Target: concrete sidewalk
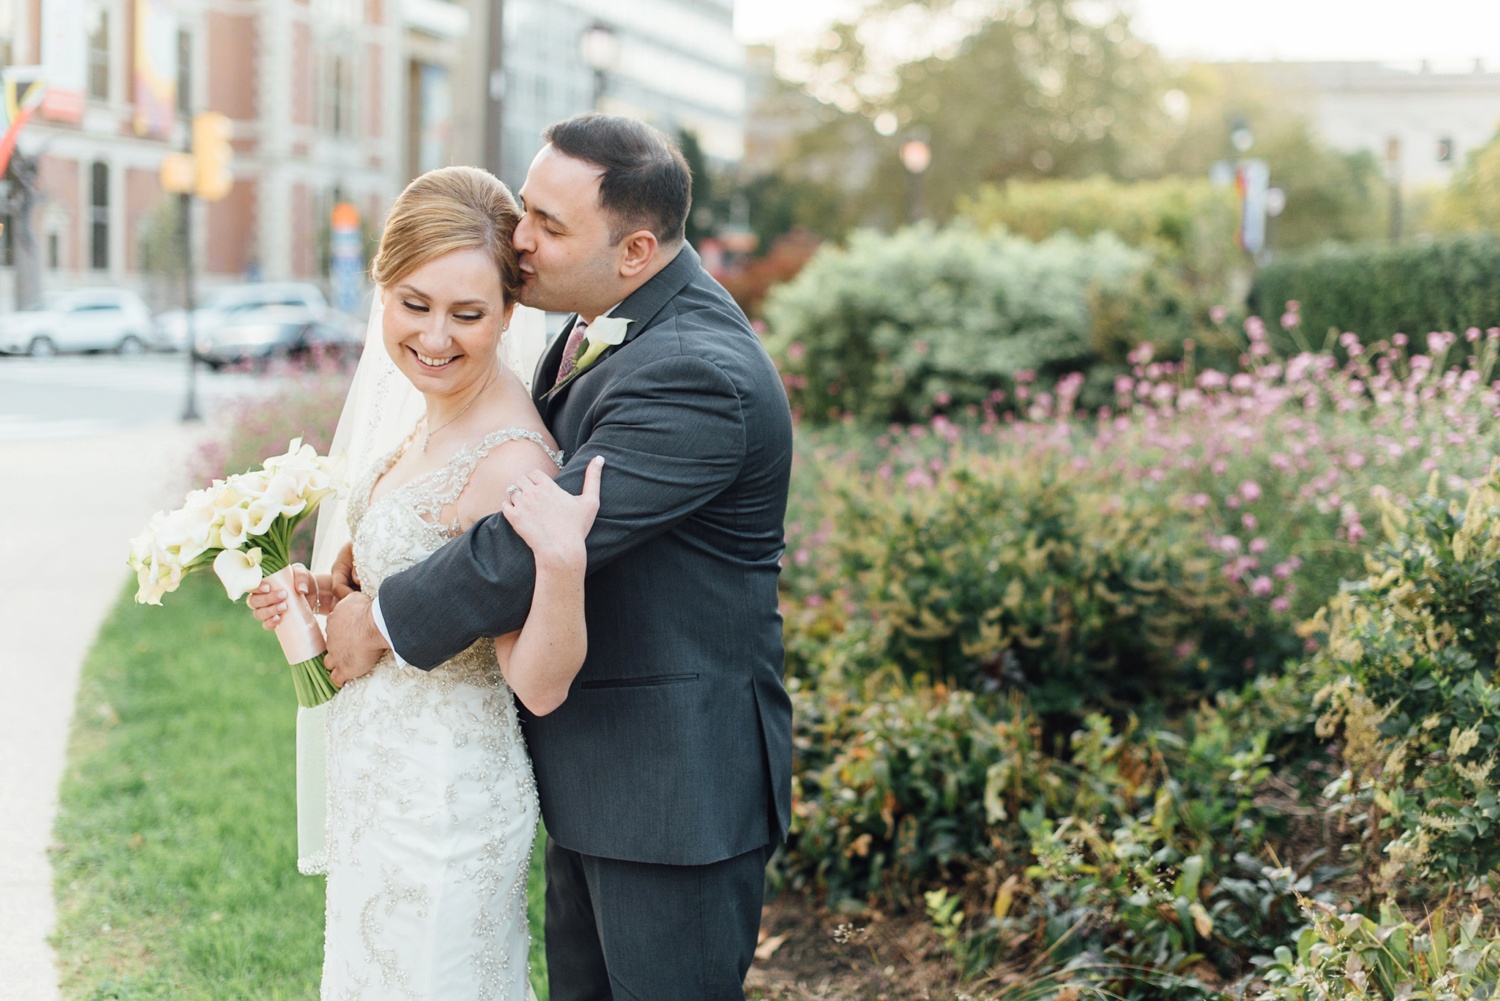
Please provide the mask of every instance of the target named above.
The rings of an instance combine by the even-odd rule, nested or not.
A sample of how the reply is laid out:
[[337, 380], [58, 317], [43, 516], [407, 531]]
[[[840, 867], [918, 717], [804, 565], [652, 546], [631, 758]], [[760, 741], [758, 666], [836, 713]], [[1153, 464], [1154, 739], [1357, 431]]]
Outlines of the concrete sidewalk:
[[0, 1001], [52, 1001], [59, 997], [55, 955], [46, 940], [55, 923], [51, 867], [47, 857], [80, 668], [103, 619], [130, 575], [125, 563], [128, 540], [140, 531], [153, 511], [178, 505], [186, 489], [185, 468], [200, 429], [169, 424], [86, 437], [0, 443], [0, 689], [0, 867]]

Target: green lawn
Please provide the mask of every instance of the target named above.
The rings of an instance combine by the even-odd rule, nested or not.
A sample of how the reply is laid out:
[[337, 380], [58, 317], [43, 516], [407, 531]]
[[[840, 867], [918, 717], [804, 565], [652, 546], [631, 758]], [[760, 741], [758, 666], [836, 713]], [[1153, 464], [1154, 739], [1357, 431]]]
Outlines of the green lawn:
[[[298, 875], [295, 867], [294, 702], [291, 681], [274, 639], [262, 632], [242, 607], [229, 604], [211, 574], [193, 577], [160, 608], [136, 607], [127, 590], [103, 627], [83, 673], [55, 837], [55, 890], [60, 922], [55, 936], [67, 999], [304, 999], [316, 997], [322, 956], [323, 879]], [[537, 849], [532, 873], [533, 979], [542, 1001], [548, 996], [541, 947], [541, 849]]]

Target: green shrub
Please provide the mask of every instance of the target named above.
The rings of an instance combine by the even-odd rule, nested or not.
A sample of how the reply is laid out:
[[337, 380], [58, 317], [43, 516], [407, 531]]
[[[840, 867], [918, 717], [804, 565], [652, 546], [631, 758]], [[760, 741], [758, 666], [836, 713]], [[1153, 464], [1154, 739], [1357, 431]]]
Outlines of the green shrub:
[[1248, 593], [1247, 582], [1224, 573], [1225, 556], [1212, 547], [1217, 537], [1207, 514], [1144, 489], [1125, 489], [1110, 470], [1078, 469], [1066, 456], [1038, 451], [996, 455], [954, 452], [937, 472], [917, 469], [900, 482], [877, 475], [849, 477], [824, 496], [830, 552], [821, 570], [830, 599], [787, 603], [788, 668], [796, 675], [867, 674], [892, 666], [911, 679], [927, 678], [983, 694], [1019, 687], [1042, 715], [1079, 717], [1091, 707], [1120, 711], [1196, 699], [1201, 693], [1239, 684], [1248, 672], [1273, 669], [1301, 646], [1288, 620]]
[[1183, 280], [1196, 292], [1224, 296], [1233, 270], [1242, 257], [1237, 245], [1238, 205], [1232, 189], [1215, 186], [1206, 179], [1178, 177], [1128, 183], [1098, 176], [1080, 180], [1009, 181], [1003, 186], [988, 185], [960, 203], [960, 215], [985, 228], [1000, 228], [1038, 242], [1065, 230], [1083, 238], [1102, 232], [1113, 233], [1129, 246], [1149, 251], [1159, 262], [1179, 269]]
[[990, 719], [978, 708], [972, 693], [877, 683], [852, 689], [793, 686], [798, 735], [797, 830], [791, 856], [796, 882], [818, 887], [835, 907], [844, 900], [911, 906], [919, 888], [945, 875], [958, 879], [976, 866], [995, 859], [1000, 848], [991, 838], [988, 825], [1012, 816], [1018, 804], [1058, 784], [1051, 774], [1054, 763], [1040, 752], [1037, 721], [1014, 711], [1003, 719]]
[[268, 393], [244, 397], [228, 404], [222, 417], [214, 419], [216, 433], [200, 449], [192, 465], [193, 487], [206, 485], [212, 480], [259, 466], [265, 457], [283, 452], [289, 440], [299, 437], [326, 455], [348, 391], [351, 374], [334, 367], [294, 368], [285, 373]]
[[1295, 954], [1286, 946], [1277, 947], [1274, 959], [1263, 966], [1262, 975], [1271, 988], [1257, 995], [1258, 1001], [1353, 1001], [1359, 999], [1446, 1001], [1478, 1001], [1495, 997], [1500, 983], [1500, 935], [1485, 926], [1480, 913], [1467, 914], [1457, 922], [1455, 939], [1447, 913], [1439, 909], [1418, 925], [1406, 919], [1391, 905], [1382, 906], [1378, 922], [1357, 912], [1342, 913], [1325, 904], [1308, 904], [1311, 925], [1300, 933]]
[[[1367, 341], [1402, 331], [1422, 343], [1431, 331], [1461, 332], [1471, 327], [1485, 328], [1500, 325], [1500, 235], [1490, 233], [1447, 237], [1431, 241], [1346, 246], [1334, 245], [1281, 255], [1258, 272], [1248, 301], [1251, 312], [1269, 319], [1282, 316], [1289, 301], [1300, 302], [1302, 336], [1314, 347], [1332, 343], [1328, 331], [1353, 331]], [[1296, 347], [1295, 339], [1282, 334], [1280, 346], [1285, 351]]]
[[1389, 885], [1399, 876], [1464, 881], [1487, 875], [1500, 866], [1500, 806], [1496, 794], [1496, 747], [1500, 737], [1500, 683], [1495, 656], [1500, 647], [1500, 475], [1498, 471], [1469, 493], [1465, 506], [1434, 493], [1417, 499], [1404, 509], [1388, 504], [1385, 518], [1389, 543], [1369, 558], [1370, 578], [1350, 588], [1333, 606], [1327, 645], [1320, 656], [1328, 671], [1346, 675], [1326, 689], [1327, 710], [1320, 724], [1325, 734], [1340, 736], [1350, 770], [1343, 785], [1351, 801], [1369, 811], [1365, 826], [1370, 848], [1384, 853], [1378, 884]]
[[1081, 977], [1120, 998], [1203, 997], [1205, 968], [1217, 970], [1210, 979], [1245, 974], [1251, 956], [1281, 944], [1301, 920], [1297, 895], [1311, 895], [1330, 873], [1314, 870], [1316, 851], [1292, 868], [1266, 860], [1269, 834], [1286, 835], [1281, 802], [1265, 799], [1273, 761], [1266, 752], [1270, 732], [1309, 726], [1310, 697], [1267, 696], [1268, 682], [1195, 715], [1182, 733], [1140, 732], [1132, 721], [1118, 728], [1096, 714], [1051, 748], [1040, 719], [1016, 697], [988, 710], [970, 693], [909, 684], [888, 676], [861, 683], [792, 684], [796, 726], [796, 820], [782, 869], [793, 886], [815, 888], [833, 908], [913, 909], [925, 901], [944, 946], [971, 975], [1022, 952], [1046, 956], [1048, 967], [1092, 965]]
[[[1084, 241], [1065, 234], [1037, 244], [1002, 234], [984, 234], [966, 225], [937, 230], [922, 225], [887, 236], [866, 231], [854, 234], [846, 249], [824, 247], [794, 280], [773, 289], [765, 307], [772, 353], [778, 358], [793, 407], [816, 423], [849, 415], [868, 421], [908, 420], [941, 409], [983, 404], [1023, 372], [1054, 377], [1097, 361], [1096, 340], [1113, 345], [1136, 339], [1094, 330], [1095, 319], [1122, 313], [1098, 308], [1098, 302], [1137, 296], [1151, 257], [1104, 233]], [[1122, 312], [1128, 318], [1141, 312], [1133, 307]]]

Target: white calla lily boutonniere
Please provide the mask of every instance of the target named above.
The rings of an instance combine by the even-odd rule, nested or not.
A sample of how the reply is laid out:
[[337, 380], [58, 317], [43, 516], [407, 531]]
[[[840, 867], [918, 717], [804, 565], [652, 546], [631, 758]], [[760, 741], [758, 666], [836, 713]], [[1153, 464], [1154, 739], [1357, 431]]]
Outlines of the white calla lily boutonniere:
[[566, 379], [554, 386], [544, 397], [556, 391], [576, 378], [597, 361], [608, 348], [624, 343], [628, 325], [636, 321], [631, 319], [608, 316], [598, 318], [588, 327], [573, 370]]

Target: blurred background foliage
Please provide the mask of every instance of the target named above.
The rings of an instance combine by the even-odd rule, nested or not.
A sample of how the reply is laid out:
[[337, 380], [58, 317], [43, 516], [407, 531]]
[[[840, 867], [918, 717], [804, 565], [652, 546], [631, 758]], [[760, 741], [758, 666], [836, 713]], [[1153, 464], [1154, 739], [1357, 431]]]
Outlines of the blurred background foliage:
[[[922, 915], [959, 981], [1008, 996], [1149, 998], [1486, 997], [1500, 989], [1494, 744], [1500, 725], [1492, 601], [1500, 491], [1492, 478], [1500, 342], [1500, 137], [1471, 152], [1443, 190], [1393, 192], [1382, 160], [1329, 147], [1308, 120], [1291, 77], [1276, 66], [1169, 61], [1131, 32], [1127, 4], [1086, 0], [867, 0], [764, 99], [799, 127], [719, 211], [759, 247], [723, 280], [763, 329], [801, 425], [781, 603], [796, 724], [796, 824], [773, 869], [779, 884], [852, 921]], [[1240, 249], [1240, 197], [1223, 173], [1243, 156], [1263, 160], [1285, 200], [1257, 254]]]

